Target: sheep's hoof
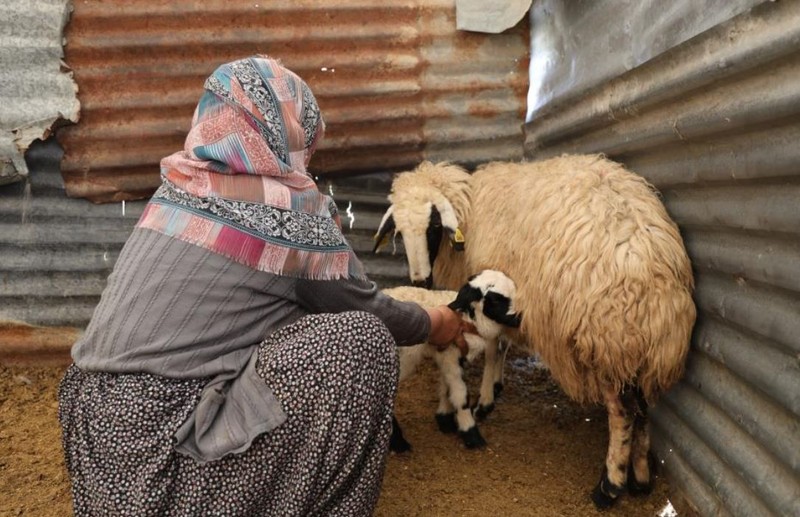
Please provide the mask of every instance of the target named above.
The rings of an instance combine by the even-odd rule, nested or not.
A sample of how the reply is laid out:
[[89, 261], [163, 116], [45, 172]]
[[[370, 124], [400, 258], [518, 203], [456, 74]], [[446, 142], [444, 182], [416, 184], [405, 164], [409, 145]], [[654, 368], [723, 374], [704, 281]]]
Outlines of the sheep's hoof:
[[476, 425], [465, 431], [459, 431], [459, 434], [466, 448], [471, 449], [484, 448], [487, 444], [484, 439], [481, 435]]
[[612, 506], [624, 489], [624, 487], [615, 485], [608, 479], [607, 472], [605, 468], [604, 469], [601, 479], [591, 494], [591, 498], [597, 509], [602, 510], [608, 509]]
[[435, 416], [437, 424], [439, 429], [441, 433], [449, 434], [456, 433], [458, 430], [456, 419], [456, 413], [454, 412], [452, 413], [437, 413]]
[[500, 396], [503, 391], [504, 387], [503, 383], [499, 382], [495, 382], [493, 386], [493, 389], [494, 397], [497, 398]]
[[407, 452], [411, 450], [411, 445], [404, 437], [398, 422], [394, 416], [392, 418], [392, 430], [389, 445], [390, 451], [397, 453]]
[[650, 453], [648, 456], [648, 462], [650, 465], [650, 480], [643, 483], [637, 482], [635, 474], [632, 464], [629, 463], [627, 483], [627, 492], [634, 496], [639, 496], [648, 495], [652, 492], [653, 486], [653, 475], [654, 465], [653, 467], [654, 458]]
[[479, 405], [474, 409], [474, 416], [477, 421], [482, 421], [493, 411], [495, 407], [495, 403], [491, 403], [487, 406]]
[[653, 486], [653, 482], [641, 483], [635, 480], [635, 476], [631, 473], [629, 476], [627, 483], [627, 489], [628, 493], [634, 496], [643, 496], [648, 495], [652, 492]]

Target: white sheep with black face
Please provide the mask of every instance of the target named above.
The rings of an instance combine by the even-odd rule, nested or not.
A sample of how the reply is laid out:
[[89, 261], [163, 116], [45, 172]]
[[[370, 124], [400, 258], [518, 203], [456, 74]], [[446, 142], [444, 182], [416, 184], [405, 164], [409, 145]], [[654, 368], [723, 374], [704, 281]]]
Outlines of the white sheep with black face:
[[[647, 406], [681, 377], [696, 313], [692, 298], [693, 274], [679, 231], [651, 186], [644, 179], [600, 155], [567, 155], [542, 161], [524, 163], [492, 162], [471, 175], [456, 165], [425, 162], [413, 172], [399, 174], [393, 182], [389, 208], [376, 235], [376, 250], [389, 234], [402, 234], [412, 281], [454, 290], [471, 274], [484, 269], [499, 269], [515, 280], [517, 289], [516, 308], [522, 315], [519, 337], [540, 357], [567, 395], [581, 403], [605, 403], [609, 420], [609, 445], [602, 476], [591, 497], [598, 507], [609, 507], [626, 488], [630, 492], [648, 491], [652, 483], [648, 455]], [[482, 390], [479, 405], [491, 407], [493, 391]], [[492, 353], [487, 349], [485, 377], [491, 374]]]
[[[498, 339], [507, 329], [519, 326], [520, 316], [514, 311], [513, 302], [516, 292], [514, 282], [499, 271], [487, 270], [472, 277], [457, 293], [453, 291], [432, 291], [416, 287], [398, 287], [384, 290], [385, 293], [401, 301], [413, 301], [427, 308], [445, 305], [460, 313], [464, 319], [475, 326], [477, 334], [468, 333], [464, 334], [468, 347], [468, 355], [462, 359], [471, 362], [488, 348], [495, 347]], [[460, 350], [453, 345], [443, 352], [437, 352], [435, 347], [427, 343], [398, 348], [400, 363], [400, 383], [410, 377], [425, 358], [432, 358], [436, 363], [440, 373], [439, 384], [439, 403], [436, 413], [436, 420], [441, 432], [458, 432], [467, 448], [483, 447], [486, 443], [478, 429], [468, 403], [468, 390], [463, 378], [463, 366]], [[411, 449], [404, 437], [397, 420], [393, 418], [393, 430], [389, 448], [397, 453]]]

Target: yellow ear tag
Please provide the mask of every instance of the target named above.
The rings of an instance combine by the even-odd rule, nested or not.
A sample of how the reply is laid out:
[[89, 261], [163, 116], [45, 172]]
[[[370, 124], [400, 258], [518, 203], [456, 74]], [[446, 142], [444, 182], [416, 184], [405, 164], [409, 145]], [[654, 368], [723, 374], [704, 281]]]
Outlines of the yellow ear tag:
[[461, 228], [456, 228], [456, 229], [452, 238], [452, 245], [455, 251], [464, 251], [464, 245], [465, 239], [463, 234], [460, 229]]
[[[389, 240], [389, 235], [387, 232], [380, 240], [377, 245], [377, 248], [381, 248], [388, 244]], [[376, 233], [373, 238], [374, 241], [378, 241], [379, 234]]]

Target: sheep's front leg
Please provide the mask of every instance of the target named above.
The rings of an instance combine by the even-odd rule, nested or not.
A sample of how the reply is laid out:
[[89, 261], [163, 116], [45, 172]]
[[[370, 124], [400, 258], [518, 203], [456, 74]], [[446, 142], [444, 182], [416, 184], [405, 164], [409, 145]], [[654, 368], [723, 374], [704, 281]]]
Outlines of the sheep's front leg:
[[501, 377], [502, 375], [502, 363], [498, 360], [503, 358], [505, 354], [498, 354], [498, 341], [496, 340], [487, 340], [484, 352], [485, 356], [485, 361], [479, 398], [478, 403], [474, 411], [475, 418], [479, 421], [483, 420], [495, 409], [494, 401], [495, 395], [502, 391], [502, 384], [497, 384], [498, 370]]
[[597, 508], [602, 509], [610, 507], [624, 490], [626, 483], [631, 447], [633, 416], [623, 403], [620, 395], [610, 388], [603, 392], [609, 421], [609, 443], [605, 465], [600, 481], [590, 496]]
[[450, 355], [448, 360], [441, 365], [441, 375], [447, 387], [448, 398], [450, 403], [456, 410], [456, 422], [459, 435], [467, 448], [477, 448], [485, 446], [486, 442], [480, 434], [469, 406], [467, 387], [463, 379], [463, 370], [460, 364], [458, 352], [454, 355]]

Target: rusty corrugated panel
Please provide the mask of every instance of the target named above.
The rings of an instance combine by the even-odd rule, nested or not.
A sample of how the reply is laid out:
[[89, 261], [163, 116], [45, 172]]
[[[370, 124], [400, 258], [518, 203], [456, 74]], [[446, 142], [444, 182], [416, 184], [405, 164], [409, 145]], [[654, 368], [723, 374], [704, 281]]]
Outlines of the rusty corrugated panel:
[[[668, 210], [681, 229], [695, 273], [698, 316], [684, 379], [653, 410], [654, 447], [672, 483], [700, 515], [767, 516], [800, 515], [800, 262], [800, 89], [800, 2], [768, 2], [747, 10], [631, 69], [597, 70], [598, 81], [587, 89], [542, 92], [549, 101], [536, 110], [526, 129], [526, 155], [533, 159], [574, 152], [603, 152], [644, 176], [660, 190]], [[558, 19], [551, 28], [556, 33], [575, 31], [569, 20]], [[690, 3], [693, 10], [700, 12], [717, 0]], [[579, 10], [586, 7], [567, 0], [550, 0]], [[605, 24], [590, 27], [592, 33], [610, 34]], [[614, 19], [615, 23], [629, 25], [631, 21]], [[659, 20], [647, 20], [657, 30]]]
[[0, 81], [0, 186], [26, 177], [28, 171], [23, 155], [33, 140], [46, 138], [56, 121], [63, 118], [76, 122], [79, 116], [79, 105], [76, 95], [77, 88], [69, 72], [62, 67], [62, 31], [69, 15], [69, 0], [4, 0], [0, 5], [0, 66], [3, 71]]
[[411, 167], [423, 159], [447, 159], [469, 164], [494, 159], [514, 159], [522, 157], [522, 126], [527, 80], [528, 33], [526, 21], [498, 36], [456, 31], [454, 0], [420, 0], [394, 3], [377, 0], [287, 1], [273, 2], [217, 0], [167, 3], [157, 0], [131, 2], [77, 2], [67, 33], [66, 57], [80, 87], [83, 116], [80, 124], [59, 132], [66, 153], [62, 166], [69, 195], [104, 201], [147, 197], [158, 183], [157, 164], [162, 157], [181, 148], [204, 78], [220, 63], [261, 52], [277, 57], [308, 81], [319, 101], [329, 129], [310, 167], [315, 174], [348, 173]]

